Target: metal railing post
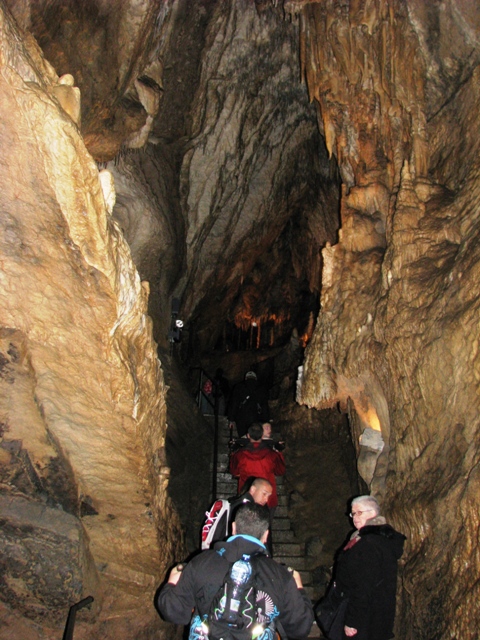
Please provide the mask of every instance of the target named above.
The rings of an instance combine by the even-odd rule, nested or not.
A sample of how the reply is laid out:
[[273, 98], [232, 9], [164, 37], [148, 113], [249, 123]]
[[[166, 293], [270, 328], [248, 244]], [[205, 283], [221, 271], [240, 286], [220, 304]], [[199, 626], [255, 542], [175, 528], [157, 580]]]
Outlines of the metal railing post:
[[[214, 415], [214, 443], [213, 458], [212, 481], [212, 497], [215, 501], [217, 492], [217, 477], [219, 438], [219, 419], [218, 421], [219, 403], [218, 391], [214, 381], [206, 371], [201, 367], [192, 367], [190, 371], [198, 370], [199, 375], [197, 393], [196, 392], [197, 405], [201, 410], [202, 398], [205, 398], [209, 404], [213, 407]], [[214, 392], [214, 402], [212, 403], [210, 398], [204, 393], [203, 388], [204, 380], [210, 380], [212, 383], [212, 392]]]
[[95, 599], [91, 596], [88, 596], [77, 603], [71, 606], [69, 612], [65, 629], [63, 637], [63, 640], [73, 640], [73, 633], [75, 624], [76, 612], [92, 603]]

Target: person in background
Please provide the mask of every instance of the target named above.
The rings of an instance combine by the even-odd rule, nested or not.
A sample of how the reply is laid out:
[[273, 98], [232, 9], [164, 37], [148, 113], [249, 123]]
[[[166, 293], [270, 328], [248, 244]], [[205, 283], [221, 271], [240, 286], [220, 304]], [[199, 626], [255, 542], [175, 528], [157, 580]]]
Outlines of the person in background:
[[245, 374], [245, 379], [234, 387], [230, 398], [228, 414], [229, 425], [232, 430], [235, 426], [239, 438], [244, 437], [247, 433], [249, 426], [254, 422], [268, 422], [270, 418], [269, 414], [268, 397], [268, 391], [258, 383], [257, 376], [255, 372], [251, 370]]
[[348, 599], [344, 619], [335, 623], [329, 635], [329, 640], [344, 640], [349, 637], [358, 640], [388, 640], [394, 636], [393, 631], [396, 601], [397, 573], [397, 564], [403, 552], [405, 536], [392, 528], [380, 514], [379, 504], [373, 496], [363, 495], [352, 500], [350, 515], [356, 530], [338, 555], [334, 571], [334, 587], [336, 592], [343, 593]]
[[218, 411], [218, 415], [223, 416], [225, 415], [228, 404], [228, 400], [230, 391], [230, 385], [228, 379], [224, 376], [224, 372], [222, 368], [217, 368], [213, 381], [213, 396], [217, 403]]
[[285, 472], [285, 462], [282, 453], [274, 450], [266, 444], [262, 442], [263, 428], [261, 423], [256, 422], [251, 425], [248, 430], [248, 443], [239, 449], [231, 455], [229, 470], [232, 475], [239, 478], [238, 483], [238, 492], [241, 493], [246, 482], [251, 477], [257, 477], [264, 478], [269, 481], [272, 486], [273, 490], [267, 504], [272, 511], [278, 504], [275, 476], [282, 476]]
[[231, 533], [231, 524], [234, 519], [236, 510], [242, 505], [248, 503], [252, 504], [255, 503], [264, 506], [267, 504], [273, 490], [270, 482], [262, 478], [253, 478], [244, 493], [227, 500], [221, 499], [216, 500], [208, 512], [206, 512], [206, 519], [202, 529], [202, 538], [201, 545], [202, 549], [210, 548], [215, 542], [226, 539]]
[[211, 380], [207, 378], [204, 382], [200, 394], [200, 400], [199, 405], [201, 412], [205, 415], [214, 413], [214, 404], [213, 389], [213, 385]]
[[262, 442], [266, 444], [275, 450], [282, 452], [285, 448], [285, 442], [283, 441], [274, 439], [272, 432], [272, 426], [270, 422], [267, 422], [262, 425], [263, 429]]

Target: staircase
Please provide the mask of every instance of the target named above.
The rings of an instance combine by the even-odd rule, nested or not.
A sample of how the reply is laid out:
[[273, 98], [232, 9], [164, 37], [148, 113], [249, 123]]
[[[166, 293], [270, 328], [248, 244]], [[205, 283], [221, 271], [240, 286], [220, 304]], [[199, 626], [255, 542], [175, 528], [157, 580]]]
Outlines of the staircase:
[[[306, 592], [312, 599], [313, 596], [312, 578], [310, 572], [305, 567], [304, 545], [296, 540], [288, 513], [288, 497], [285, 490], [283, 477], [277, 477], [277, 491], [279, 504], [276, 509], [272, 527], [273, 557], [277, 562], [293, 568], [299, 572]], [[227, 418], [223, 416], [218, 416], [219, 425], [218, 456], [216, 473], [217, 483], [217, 495], [213, 498], [228, 498], [237, 495], [237, 479], [233, 478], [227, 471], [228, 467], [228, 444], [230, 437]], [[321, 633], [315, 622], [308, 638], [322, 638]], [[214, 415], [204, 417], [213, 423]]]

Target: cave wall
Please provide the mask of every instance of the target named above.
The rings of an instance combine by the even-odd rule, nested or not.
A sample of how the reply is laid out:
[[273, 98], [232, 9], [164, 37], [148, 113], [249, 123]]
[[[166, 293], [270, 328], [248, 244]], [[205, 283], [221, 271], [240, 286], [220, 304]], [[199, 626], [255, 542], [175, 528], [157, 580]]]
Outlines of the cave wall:
[[[337, 157], [343, 181], [339, 242], [325, 248], [321, 308], [313, 339], [307, 350], [299, 401], [317, 409], [339, 403], [350, 415], [359, 459], [371, 456], [363, 469], [372, 491], [380, 498], [390, 521], [408, 536], [402, 571], [396, 634], [402, 638], [476, 637], [478, 627], [479, 521], [478, 441], [480, 397], [479, 388], [479, 201], [480, 185], [478, 136], [480, 87], [479, 8], [475, 2], [425, 4], [413, 1], [340, 3], [331, 1], [285, 3], [301, 24], [303, 68], [311, 96], [320, 106], [322, 126], [329, 151]], [[381, 434], [384, 444], [382, 453], [359, 442], [365, 428]]]
[[180, 284], [184, 309], [198, 335], [200, 348], [213, 347], [226, 315], [240, 326], [243, 314], [248, 327], [252, 319], [267, 320], [268, 314], [280, 316], [278, 300], [296, 293], [288, 281], [291, 276], [304, 277], [308, 288], [318, 292], [321, 267], [321, 248], [327, 239], [333, 240], [337, 226], [338, 178], [326, 155], [326, 150], [318, 131], [316, 107], [309, 102], [305, 84], [301, 82], [298, 66], [298, 27], [284, 20], [283, 8], [275, 3], [241, 1], [217, 2], [205, 34], [205, 47], [201, 57], [200, 77], [191, 108], [192, 131], [181, 168], [180, 185], [182, 208], [188, 219], [186, 234], [186, 275]]
[[108, 173], [100, 173], [78, 130], [79, 94], [70, 77], [59, 78], [29, 34], [21, 32], [3, 7], [0, 11], [1, 188], [0, 390], [2, 530], [0, 547], [2, 618], [6, 632], [14, 633], [27, 624], [17, 617], [22, 614], [33, 622], [26, 636], [36, 637], [35, 628], [58, 638], [70, 605], [87, 595], [95, 596], [95, 610], [88, 616], [93, 627], [76, 629], [75, 637], [89, 637], [97, 632], [102, 637], [160, 637], [160, 623], [151, 604], [155, 588], [171, 560], [184, 552], [180, 522], [167, 494], [168, 470], [165, 458], [166, 388], [147, 310], [149, 285], [140, 279], [127, 244], [111, 214], [113, 194]]
[[[281, 319], [284, 297], [298, 300], [290, 308], [299, 307], [304, 294], [319, 293], [322, 261], [321, 246], [335, 239], [338, 222], [339, 179], [335, 161], [330, 161], [317, 124], [317, 110], [310, 102], [298, 68], [298, 27], [285, 20], [283, 10], [268, 3], [261, 11], [253, 1], [210, 2], [178, 0], [155, 28], [160, 35], [151, 55], [161, 73], [155, 76], [155, 86], [160, 89], [149, 133], [137, 149], [127, 137], [119, 154], [103, 165], [114, 175], [117, 198], [113, 213], [127, 239], [142, 278], [150, 282], [149, 312], [154, 320], [155, 339], [164, 342], [170, 318], [166, 311], [173, 296], [182, 300], [182, 316], [188, 324], [196, 352], [214, 347], [226, 316], [238, 324], [253, 317], [262, 322]], [[100, 58], [93, 52], [90, 62], [93, 71], [100, 66]], [[140, 79], [154, 66], [152, 61], [139, 75]]]

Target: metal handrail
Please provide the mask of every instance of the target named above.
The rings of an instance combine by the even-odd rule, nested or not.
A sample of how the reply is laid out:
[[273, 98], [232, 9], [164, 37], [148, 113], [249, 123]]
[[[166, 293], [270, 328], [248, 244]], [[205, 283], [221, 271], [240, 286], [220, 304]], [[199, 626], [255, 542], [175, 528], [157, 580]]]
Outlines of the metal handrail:
[[201, 402], [202, 397], [204, 397], [213, 409], [214, 408], [214, 404], [203, 391], [203, 388], [205, 381], [209, 380], [213, 387], [214, 382], [213, 378], [200, 366], [196, 367], [190, 367], [189, 371], [199, 371], [198, 387], [197, 392], [195, 395], [197, 404], [200, 408]]
[[201, 405], [201, 400], [203, 396], [213, 408], [214, 418], [214, 438], [213, 461], [212, 486], [212, 500], [216, 500], [217, 488], [217, 477], [218, 455], [219, 422], [218, 417], [219, 399], [217, 394], [214, 395], [214, 402], [212, 403], [210, 399], [203, 391], [203, 385], [206, 380], [211, 380], [213, 389], [215, 385], [214, 380], [201, 366], [197, 367], [190, 367], [190, 371], [199, 371], [198, 391], [195, 395], [199, 408]]
[[73, 633], [75, 624], [76, 614], [77, 611], [91, 604], [94, 600], [93, 596], [88, 596], [77, 603], [71, 606], [69, 612], [65, 629], [63, 637], [63, 640], [73, 640]]

